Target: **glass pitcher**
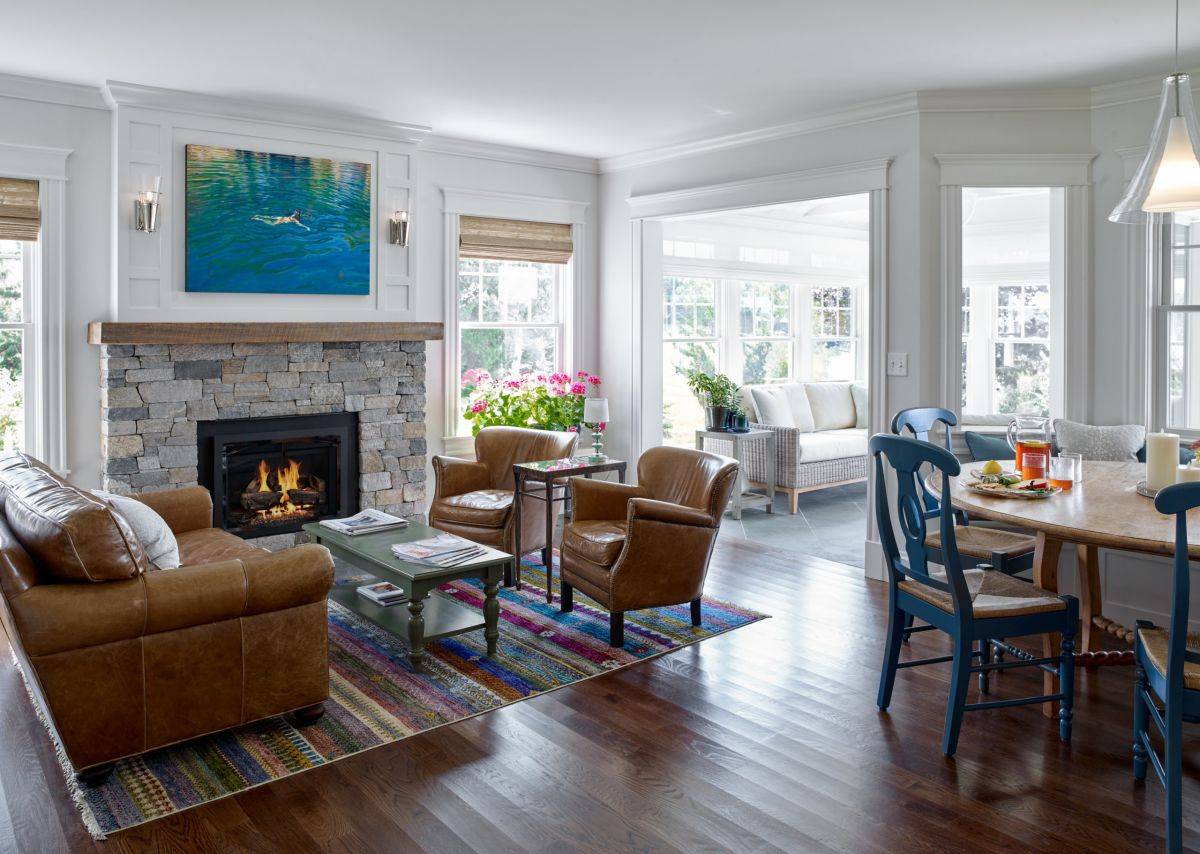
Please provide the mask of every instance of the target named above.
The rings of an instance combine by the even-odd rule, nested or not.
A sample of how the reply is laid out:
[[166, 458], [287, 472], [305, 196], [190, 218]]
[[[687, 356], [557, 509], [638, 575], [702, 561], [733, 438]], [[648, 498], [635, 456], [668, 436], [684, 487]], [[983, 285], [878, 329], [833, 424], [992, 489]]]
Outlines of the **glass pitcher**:
[[1050, 430], [1050, 419], [1046, 417], [1021, 415], [1013, 418], [1010, 424], [1007, 435], [1008, 443], [1015, 453], [1015, 467], [1023, 479], [1045, 479], [1051, 453]]

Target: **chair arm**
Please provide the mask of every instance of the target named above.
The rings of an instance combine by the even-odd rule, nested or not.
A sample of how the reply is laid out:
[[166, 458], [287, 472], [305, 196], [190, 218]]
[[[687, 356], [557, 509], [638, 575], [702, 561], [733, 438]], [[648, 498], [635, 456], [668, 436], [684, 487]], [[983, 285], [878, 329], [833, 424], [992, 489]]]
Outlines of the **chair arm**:
[[172, 532], [176, 534], [213, 527], [213, 506], [210, 492], [204, 487], [197, 486], [142, 494], [134, 497], [151, 508], [165, 520]]
[[665, 523], [715, 528], [719, 522], [705, 511], [683, 505], [646, 498], [635, 498], [629, 502], [629, 514], [628, 518], [631, 523], [637, 520], [655, 521]]
[[439, 455], [435, 455], [432, 460], [435, 477], [435, 489], [434, 500], [491, 488], [490, 474], [486, 465], [480, 462]]
[[50, 584], [36, 585], [10, 600], [10, 607], [26, 654], [45, 655], [299, 606], [323, 600], [333, 582], [333, 562], [324, 546], [309, 544], [279, 552], [170, 570], [151, 571], [132, 579], [111, 582]]
[[623, 520], [627, 518], [628, 506], [631, 499], [643, 497], [647, 494], [642, 487], [600, 480], [594, 480], [576, 476], [570, 479], [573, 505], [573, 521], [594, 520]]

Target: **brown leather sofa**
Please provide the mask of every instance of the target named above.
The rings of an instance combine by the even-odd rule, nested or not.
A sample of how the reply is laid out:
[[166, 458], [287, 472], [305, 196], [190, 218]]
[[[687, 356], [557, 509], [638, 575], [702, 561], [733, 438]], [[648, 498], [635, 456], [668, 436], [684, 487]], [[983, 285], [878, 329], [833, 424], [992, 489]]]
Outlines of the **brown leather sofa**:
[[[513, 466], [519, 463], [570, 457], [574, 452], [577, 434], [511, 427], [490, 427], [481, 429], [475, 438], [476, 462], [445, 456], [434, 456], [435, 492], [430, 511], [430, 523], [433, 527], [512, 554], [516, 551], [516, 514], [513, 510], [514, 482]], [[524, 497], [521, 508], [521, 546], [523, 553], [546, 548], [545, 504], [537, 498]], [[519, 583], [519, 564], [516, 579], [506, 578], [506, 584]]]
[[81, 780], [93, 786], [103, 781], [115, 760], [289, 711], [300, 724], [317, 720], [328, 692], [326, 595], [333, 581], [333, 563], [325, 547], [309, 544], [272, 554], [212, 526], [212, 500], [204, 488], [188, 488], [139, 496], [165, 519], [177, 538], [183, 566], [169, 570], [153, 569], [127, 523], [104, 502], [66, 482], [36, 460], [20, 453], [0, 456], [0, 620], [26, 674], [30, 688]]
[[562, 544], [562, 590], [560, 610], [567, 613], [573, 609], [573, 588], [577, 588], [610, 611], [610, 646], [624, 646], [624, 612], [690, 602], [692, 625], [701, 625], [701, 599], [708, 565], [722, 516], [738, 475], [738, 463], [732, 459], [700, 451], [665, 446], [647, 450], [638, 461], [638, 486], [573, 477], [574, 519], [564, 528]]

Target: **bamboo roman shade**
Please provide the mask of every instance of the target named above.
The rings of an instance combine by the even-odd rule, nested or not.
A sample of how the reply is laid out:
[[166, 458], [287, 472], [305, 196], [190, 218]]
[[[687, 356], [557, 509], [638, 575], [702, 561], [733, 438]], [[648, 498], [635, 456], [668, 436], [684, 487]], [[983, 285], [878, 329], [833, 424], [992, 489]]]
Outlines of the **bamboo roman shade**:
[[0, 177], [0, 240], [37, 241], [40, 224], [39, 199], [39, 183], [35, 180], [17, 179]]
[[460, 216], [459, 231], [459, 257], [526, 261], [530, 262], [566, 264], [569, 260], [573, 250], [570, 224], [548, 223], [470, 216]]

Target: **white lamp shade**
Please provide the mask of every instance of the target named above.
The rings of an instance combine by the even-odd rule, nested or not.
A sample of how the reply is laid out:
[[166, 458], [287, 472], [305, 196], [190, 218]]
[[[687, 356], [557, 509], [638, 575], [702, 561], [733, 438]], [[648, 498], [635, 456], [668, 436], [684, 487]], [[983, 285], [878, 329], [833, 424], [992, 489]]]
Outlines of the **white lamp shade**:
[[1200, 138], [1188, 74], [1176, 74], [1165, 78], [1156, 119], [1150, 138], [1147, 153], [1121, 200], [1109, 215], [1110, 221], [1132, 224], [1145, 224], [1151, 214], [1200, 209], [1200, 157], [1196, 145]]
[[591, 424], [609, 421], [609, 411], [607, 398], [585, 398], [583, 419], [584, 423]]

